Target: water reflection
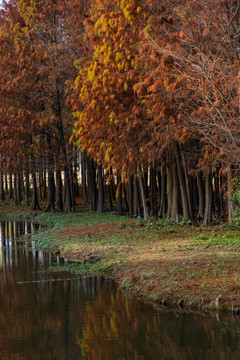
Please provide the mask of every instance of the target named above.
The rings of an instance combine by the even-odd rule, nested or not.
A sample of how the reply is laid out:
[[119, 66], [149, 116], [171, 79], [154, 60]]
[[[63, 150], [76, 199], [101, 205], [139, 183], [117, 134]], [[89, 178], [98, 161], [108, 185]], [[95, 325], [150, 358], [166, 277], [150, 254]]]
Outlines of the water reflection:
[[74, 276], [60, 272], [46, 272], [49, 266], [57, 260], [53, 256], [36, 249], [28, 234], [39, 230], [34, 223], [14, 222], [2, 222], [0, 232], [1, 236], [0, 249], [0, 359], [7, 360], [49, 360], [73, 360], [77, 359], [100, 360], [184, 359], [214, 359], [235, 360], [240, 359], [240, 320], [230, 319], [217, 321], [213, 318], [202, 318], [198, 315], [191, 314], [187, 315], [156, 312], [151, 307], [135, 300], [124, 297], [120, 290], [111, 282], [99, 277], [94, 278], [78, 279]]

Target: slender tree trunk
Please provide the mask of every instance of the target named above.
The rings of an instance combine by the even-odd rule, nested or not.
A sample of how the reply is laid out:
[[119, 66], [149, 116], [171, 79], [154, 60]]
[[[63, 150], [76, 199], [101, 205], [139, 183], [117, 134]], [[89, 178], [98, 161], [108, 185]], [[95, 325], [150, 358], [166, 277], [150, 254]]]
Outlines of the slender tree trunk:
[[75, 196], [78, 197], [79, 197], [80, 193], [79, 192], [78, 177], [78, 173], [77, 158], [77, 150], [74, 145], [73, 151], [74, 165], [73, 171], [74, 173], [74, 182]]
[[197, 217], [198, 219], [202, 219], [204, 216], [204, 206], [205, 200], [204, 202], [205, 197], [204, 190], [204, 186], [202, 176], [202, 172], [200, 172], [199, 174], [198, 172], [197, 181], [199, 198], [198, 213]]
[[65, 166], [64, 167], [64, 182], [65, 200], [65, 213], [70, 213], [72, 209], [72, 201], [71, 186], [70, 177], [69, 166], [67, 165]]
[[39, 205], [38, 198], [37, 186], [36, 175], [35, 171], [32, 171], [32, 175], [33, 189], [32, 206], [32, 210], [41, 210]]
[[225, 206], [224, 202], [223, 195], [224, 190], [223, 192], [224, 185], [223, 176], [221, 175], [219, 176], [220, 186], [220, 210], [221, 218], [224, 218], [225, 212], [225, 207], [224, 204]]
[[63, 187], [62, 180], [61, 171], [62, 170], [58, 169], [56, 171], [56, 194], [57, 192], [56, 201], [56, 205], [58, 210], [63, 211]]
[[42, 188], [43, 190], [43, 175], [41, 169], [39, 172], [39, 193], [40, 199], [43, 199]]
[[178, 174], [177, 169], [176, 160], [173, 153], [172, 167], [173, 185], [173, 191], [172, 209], [171, 218], [176, 220], [179, 214], [179, 191]]
[[211, 221], [212, 217], [212, 179], [211, 172], [207, 172], [205, 178], [205, 205], [206, 203], [205, 210], [203, 225], [209, 225]]
[[92, 211], [96, 211], [97, 209], [97, 196], [96, 177], [96, 173], [94, 161], [88, 157], [87, 160], [87, 171], [88, 181], [90, 200], [90, 210]]
[[114, 181], [113, 176], [112, 166], [110, 169], [110, 174], [112, 177], [110, 181], [111, 192], [112, 194], [113, 201], [116, 201], [116, 194]]
[[9, 199], [12, 199], [13, 198], [13, 194], [12, 179], [12, 173], [9, 173]]
[[22, 200], [22, 182], [23, 184], [22, 177], [22, 171], [21, 169], [17, 176], [17, 192], [18, 196], [17, 194], [19, 200], [19, 204], [21, 204]]
[[14, 201], [16, 206], [20, 205], [19, 204], [19, 200], [17, 188], [17, 183], [18, 181], [17, 180], [18, 176], [15, 172], [14, 174]]
[[129, 209], [128, 214], [131, 218], [133, 215], [133, 177], [129, 172], [128, 177], [129, 182], [128, 185], [128, 197]]
[[117, 177], [118, 186], [118, 190], [117, 205], [117, 214], [119, 215], [123, 215], [122, 202], [122, 186], [121, 177], [119, 174]]
[[25, 202], [28, 207], [30, 203], [30, 193], [29, 176], [29, 167], [27, 163], [25, 170]]
[[151, 197], [150, 201], [151, 207], [151, 212], [153, 216], [156, 216], [156, 206], [157, 208], [156, 201], [157, 197], [156, 190], [157, 192], [156, 175], [156, 168], [151, 165], [150, 170], [150, 179]]
[[43, 198], [46, 199], [47, 197], [47, 187], [46, 172], [46, 164], [44, 160], [43, 178]]
[[134, 211], [134, 217], [140, 216], [140, 202], [139, 195], [138, 182], [137, 175], [135, 172], [134, 177], [134, 184], [133, 182], [134, 188], [134, 205], [133, 203]]
[[74, 212], [75, 212], [76, 202], [76, 198], [75, 200], [76, 194], [76, 190], [75, 177], [74, 168], [70, 162], [69, 161], [69, 166], [70, 180], [71, 190], [72, 200], [71, 204], [72, 204], [71, 210]]
[[103, 213], [104, 211], [104, 188], [102, 172], [102, 165], [97, 165], [98, 175], [98, 201], [97, 212], [99, 213]]
[[124, 200], [127, 213], [128, 215], [129, 211], [128, 199], [127, 192], [127, 186], [125, 182], [123, 184], [123, 188]]
[[81, 155], [81, 177], [83, 190], [84, 200], [84, 204], [87, 204], [88, 202], [87, 182], [86, 176], [87, 174], [87, 167], [86, 152], [82, 152]]
[[228, 222], [230, 225], [234, 216], [234, 204], [232, 200], [232, 177], [231, 168], [227, 174], [227, 181], [228, 189], [227, 194], [228, 212]]
[[193, 200], [192, 199], [193, 209], [195, 213], [198, 210], [199, 206], [198, 189], [197, 182], [197, 178], [192, 176], [190, 178], [191, 184], [190, 189], [191, 187], [191, 197]]
[[48, 201], [46, 209], [46, 211], [55, 211], [55, 190], [54, 171], [54, 161], [52, 156], [50, 152], [51, 150], [51, 145], [50, 138], [47, 138], [47, 142], [49, 151], [48, 166]]
[[8, 191], [8, 175], [6, 170], [4, 174], [5, 176], [5, 190]]
[[[169, 163], [167, 170], [167, 180], [168, 198], [168, 204], [167, 217], [170, 218], [172, 214], [172, 210], [173, 196], [173, 176], [172, 165], [172, 161], [170, 160]], [[170, 156], [169, 155], [169, 160], [170, 158]]]
[[3, 183], [4, 185], [3, 178], [3, 174], [1, 170], [0, 172], [0, 201], [4, 201], [5, 199], [4, 187]]
[[174, 149], [176, 160], [178, 173], [178, 177], [180, 186], [182, 203], [183, 209], [183, 214], [184, 218], [190, 219], [190, 215], [189, 208], [187, 192], [186, 185], [185, 177], [183, 172], [181, 162], [179, 156], [178, 144], [175, 141], [174, 145]]
[[[192, 199], [191, 194], [190, 182], [187, 167], [185, 157], [183, 149], [183, 147], [180, 143], [179, 148], [182, 161], [181, 164], [182, 164], [182, 168], [184, 172], [184, 183], [185, 183], [187, 199], [188, 203], [188, 208], [189, 218], [192, 219], [193, 210], [193, 203]], [[176, 145], [177, 147], [177, 144]]]
[[148, 183], [149, 175], [148, 175], [149, 173], [149, 167], [147, 167], [144, 171], [143, 169], [143, 174], [142, 178], [143, 182], [145, 195], [146, 199], [149, 199]]
[[141, 194], [143, 209], [143, 214], [144, 220], [148, 220], [148, 213], [146, 197], [144, 186], [143, 178], [141, 174], [141, 171], [140, 166], [138, 166], [139, 180]]
[[113, 209], [112, 196], [110, 184], [107, 185], [108, 190], [109, 204], [109, 208], [112, 213]]
[[166, 168], [165, 166], [161, 166], [161, 170], [158, 173], [159, 194], [159, 209], [158, 216], [161, 217], [165, 216], [166, 214]]
[[219, 215], [220, 207], [221, 207], [220, 202], [220, 188], [219, 177], [219, 173], [218, 168], [214, 174], [214, 184], [215, 190], [214, 192], [215, 212], [217, 216], [217, 212]]

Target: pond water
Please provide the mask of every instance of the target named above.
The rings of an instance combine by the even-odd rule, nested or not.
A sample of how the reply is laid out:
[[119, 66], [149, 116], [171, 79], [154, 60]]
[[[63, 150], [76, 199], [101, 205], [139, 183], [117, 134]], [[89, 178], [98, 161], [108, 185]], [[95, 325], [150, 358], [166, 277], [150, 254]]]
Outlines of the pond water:
[[64, 261], [36, 249], [28, 234], [38, 230], [37, 226], [32, 223], [1, 221], [0, 227], [0, 360], [78, 360], [82, 359], [95, 360], [152, 360], [169, 359], [186, 360], [209, 359], [240, 360], [240, 319], [232, 318], [222, 319], [194, 314], [186, 314], [156, 311], [150, 306], [133, 299], [126, 298], [113, 282], [100, 277], [77, 278], [73, 275], [61, 272], [47, 272], [48, 267], [54, 263]]

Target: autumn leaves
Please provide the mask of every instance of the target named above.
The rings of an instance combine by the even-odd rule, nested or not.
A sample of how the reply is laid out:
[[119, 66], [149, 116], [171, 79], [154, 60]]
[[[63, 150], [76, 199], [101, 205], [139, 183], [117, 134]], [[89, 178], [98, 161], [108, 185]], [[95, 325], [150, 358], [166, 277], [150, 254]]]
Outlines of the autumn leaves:
[[[223, 177], [239, 167], [239, 13], [238, 1], [176, 1], [96, 0], [92, 5], [90, 1], [72, 0], [67, 2], [11, 0], [1, 13], [1, 53], [0, 60], [1, 72], [0, 89], [2, 101], [0, 119], [2, 126], [1, 136], [2, 142], [3, 166], [9, 171], [19, 167], [23, 156], [30, 165], [30, 172], [38, 170], [44, 162], [53, 173], [57, 168], [64, 171], [66, 184], [70, 178], [74, 155], [74, 144], [108, 172], [112, 171], [121, 176], [121, 182], [129, 183], [129, 176], [136, 176], [142, 204], [138, 213], [143, 209], [146, 216], [149, 195], [146, 190], [148, 185], [156, 183], [151, 191], [159, 194], [159, 201], [151, 211], [156, 215], [168, 215], [175, 218], [182, 213], [191, 218], [199, 212], [200, 197], [215, 191], [215, 203], [220, 201], [221, 191], [226, 192], [227, 180]], [[211, 200], [211, 214], [200, 212], [206, 223], [210, 221], [213, 211], [219, 212], [219, 207]], [[12, 153], [11, 140], [19, 142], [18, 152]], [[195, 186], [199, 198], [194, 205], [192, 192]], [[54, 210], [54, 196], [49, 197], [49, 208]], [[148, 169], [155, 169], [152, 181]], [[165, 213], [161, 213], [160, 207], [165, 201]], [[70, 199], [67, 208], [69, 212], [73, 206]], [[17, 135], [11, 131], [13, 127], [18, 128]], [[203, 193], [201, 186], [209, 187]], [[210, 173], [210, 183], [206, 181]], [[147, 175], [143, 178], [144, 170]]]

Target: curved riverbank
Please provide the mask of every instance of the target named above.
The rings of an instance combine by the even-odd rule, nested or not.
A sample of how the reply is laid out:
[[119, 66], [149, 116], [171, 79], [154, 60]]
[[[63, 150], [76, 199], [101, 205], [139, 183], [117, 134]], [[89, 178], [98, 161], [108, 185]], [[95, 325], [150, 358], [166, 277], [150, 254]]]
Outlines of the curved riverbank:
[[174, 308], [195, 309], [206, 311], [221, 311], [237, 313], [240, 306], [240, 265], [239, 261], [240, 245], [240, 236], [239, 232], [225, 225], [206, 227], [198, 227], [185, 225], [183, 221], [177, 224], [167, 218], [160, 221], [150, 221], [146, 223], [139, 219], [132, 219], [107, 213], [101, 214], [86, 212], [80, 212], [73, 214], [47, 213], [31, 213], [23, 209], [17, 212], [9, 209], [1, 214], [5, 217], [33, 218], [38, 222], [48, 226], [46, 231], [33, 235], [38, 247], [44, 250], [66, 258], [74, 262], [64, 267], [64, 269], [80, 274], [100, 274], [111, 277], [118, 282], [121, 288], [134, 296], [155, 304], [163, 304]]

